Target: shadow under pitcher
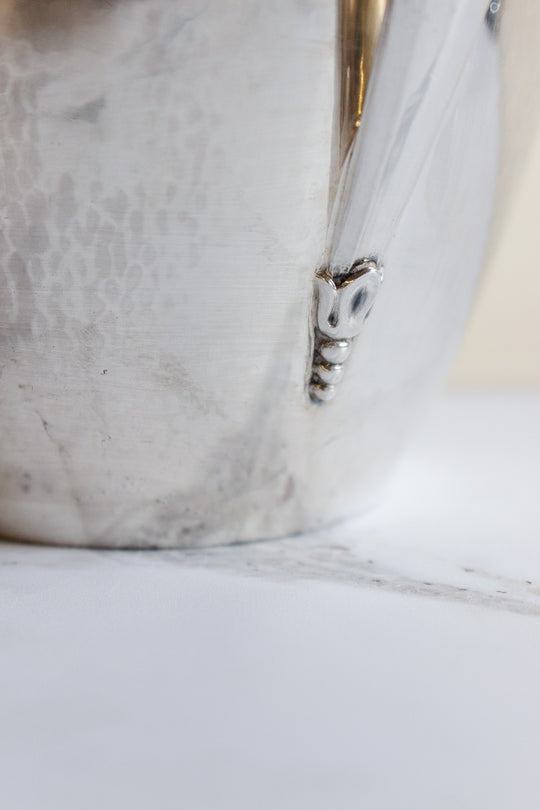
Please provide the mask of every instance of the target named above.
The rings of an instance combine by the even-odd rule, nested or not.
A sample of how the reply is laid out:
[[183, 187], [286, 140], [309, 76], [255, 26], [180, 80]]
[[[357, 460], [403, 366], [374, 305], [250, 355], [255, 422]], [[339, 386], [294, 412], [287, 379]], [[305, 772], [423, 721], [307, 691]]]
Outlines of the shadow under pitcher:
[[501, 37], [507, 9], [484, 0], [288, 0], [278, 3], [212, 0], [0, 0], [1, 210], [0, 261], [0, 535], [41, 542], [120, 547], [174, 547], [270, 538], [312, 529], [363, 511], [371, 504], [413, 422], [443, 378], [465, 320], [486, 244], [499, 161]]

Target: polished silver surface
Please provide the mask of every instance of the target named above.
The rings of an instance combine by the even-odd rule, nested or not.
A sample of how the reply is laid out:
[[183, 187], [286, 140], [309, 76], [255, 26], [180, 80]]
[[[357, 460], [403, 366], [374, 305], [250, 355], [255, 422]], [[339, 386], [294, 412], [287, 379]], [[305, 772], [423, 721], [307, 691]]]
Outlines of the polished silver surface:
[[[324, 0], [293, 0], [281, 3], [148, 0], [84, 1], [0, 0], [0, 117], [2, 230], [0, 240], [0, 533], [21, 539], [107, 546], [184, 546], [279, 536], [326, 524], [370, 506], [421, 406], [442, 379], [466, 315], [486, 241], [497, 168], [499, 120], [499, 40], [486, 19], [487, 3], [474, 0], [394, 0], [388, 3], [371, 64], [358, 131], [342, 165], [336, 158], [336, 109], [341, 84], [338, 6]], [[337, 398], [315, 409], [306, 392], [315, 340], [312, 296], [314, 274], [328, 269], [338, 289], [345, 271], [366, 255], [385, 267], [385, 281], [353, 352], [337, 335], [317, 343], [328, 367], [345, 365]], [[339, 368], [319, 371], [335, 384]]]

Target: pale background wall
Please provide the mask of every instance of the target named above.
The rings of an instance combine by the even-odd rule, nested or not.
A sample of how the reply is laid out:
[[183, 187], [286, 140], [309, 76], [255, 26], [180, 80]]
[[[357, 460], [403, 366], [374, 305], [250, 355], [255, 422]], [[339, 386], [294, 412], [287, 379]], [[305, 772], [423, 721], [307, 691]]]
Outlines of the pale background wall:
[[483, 278], [469, 324], [450, 379], [452, 385], [540, 387], [540, 17], [537, 0], [504, 0], [500, 34], [502, 58], [501, 62], [502, 140], [501, 171], [497, 204]]
[[540, 387], [540, 136], [528, 156], [524, 169], [507, 206], [503, 205], [492, 235], [492, 243], [476, 302], [450, 378], [451, 385], [511, 386]]

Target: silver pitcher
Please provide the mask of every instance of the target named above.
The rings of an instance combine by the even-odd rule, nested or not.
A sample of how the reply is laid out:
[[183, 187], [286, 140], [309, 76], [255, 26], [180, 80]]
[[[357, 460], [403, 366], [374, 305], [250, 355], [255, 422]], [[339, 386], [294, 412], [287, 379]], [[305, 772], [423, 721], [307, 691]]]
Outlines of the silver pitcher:
[[0, 264], [0, 535], [46, 542], [133, 547], [179, 546], [269, 538], [315, 528], [368, 508], [421, 405], [442, 380], [465, 318], [484, 251], [497, 173], [500, 128], [499, 49], [500, 3], [481, 0], [107, 0], [0, 0], [1, 207]]

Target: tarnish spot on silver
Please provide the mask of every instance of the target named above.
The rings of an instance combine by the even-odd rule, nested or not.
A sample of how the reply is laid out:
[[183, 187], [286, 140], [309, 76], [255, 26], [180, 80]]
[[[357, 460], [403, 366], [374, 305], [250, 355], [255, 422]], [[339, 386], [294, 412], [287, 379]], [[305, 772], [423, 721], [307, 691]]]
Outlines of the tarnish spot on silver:
[[76, 108], [68, 110], [65, 117], [70, 120], [84, 121], [90, 124], [94, 124], [97, 123], [99, 116], [105, 105], [105, 99], [103, 95]]

